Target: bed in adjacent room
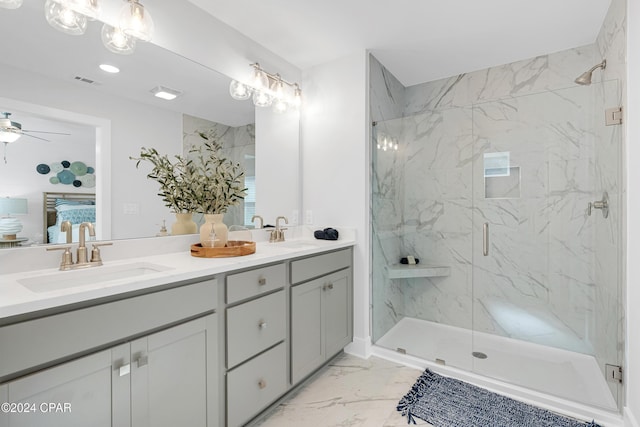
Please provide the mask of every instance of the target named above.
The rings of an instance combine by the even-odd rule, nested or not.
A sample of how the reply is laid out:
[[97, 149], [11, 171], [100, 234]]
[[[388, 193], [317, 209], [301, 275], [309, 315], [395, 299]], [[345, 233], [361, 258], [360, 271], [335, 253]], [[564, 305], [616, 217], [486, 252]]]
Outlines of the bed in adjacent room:
[[66, 233], [61, 231], [61, 224], [65, 221], [70, 221], [72, 225], [72, 242], [79, 242], [79, 227], [82, 222], [89, 222], [95, 225], [95, 194], [87, 193], [65, 193], [43, 192], [44, 219], [43, 230], [44, 243], [62, 244], [67, 243], [66, 237]]

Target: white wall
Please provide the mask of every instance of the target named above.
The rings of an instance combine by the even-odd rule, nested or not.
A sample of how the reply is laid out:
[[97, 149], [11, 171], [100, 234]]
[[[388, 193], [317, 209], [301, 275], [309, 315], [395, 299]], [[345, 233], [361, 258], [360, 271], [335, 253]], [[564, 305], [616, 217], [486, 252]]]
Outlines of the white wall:
[[627, 36], [628, 86], [626, 111], [627, 153], [626, 157], [627, 185], [627, 270], [626, 287], [627, 291], [626, 352], [626, 375], [625, 379], [626, 389], [625, 426], [630, 427], [640, 427], [640, 311], [638, 307], [640, 300], [640, 265], [637, 261], [640, 257], [640, 194], [635, 187], [640, 181], [640, 169], [638, 165], [640, 158], [640, 129], [638, 125], [640, 118], [640, 0], [628, 0], [627, 26], [628, 30]]
[[369, 209], [368, 181], [369, 177], [368, 83], [367, 54], [362, 52], [304, 71], [302, 82], [305, 93], [305, 102], [301, 124], [302, 132], [301, 158], [303, 210], [302, 219], [307, 211], [311, 211], [314, 228], [348, 226], [356, 228], [357, 244], [354, 251], [354, 343], [348, 351], [365, 356], [370, 342], [369, 321]]
[[256, 144], [255, 148], [256, 156], [256, 215], [262, 216], [265, 224], [276, 225], [276, 217], [285, 216], [288, 220], [288, 225], [293, 226], [298, 224], [300, 204], [299, 144], [300, 124], [300, 112], [293, 110], [280, 114], [274, 113], [271, 108], [256, 108]]

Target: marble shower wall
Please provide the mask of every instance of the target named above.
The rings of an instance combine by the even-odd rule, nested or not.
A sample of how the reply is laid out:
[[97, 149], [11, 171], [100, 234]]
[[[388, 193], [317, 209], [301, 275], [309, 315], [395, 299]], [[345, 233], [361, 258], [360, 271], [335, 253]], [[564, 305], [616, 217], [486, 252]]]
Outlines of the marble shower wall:
[[[552, 339], [552, 345], [596, 354], [601, 364], [619, 361], [617, 339], [620, 322], [621, 208], [621, 127], [604, 127], [602, 109], [620, 104], [621, 87], [624, 83], [624, 2], [614, 0], [597, 42], [590, 45], [401, 89], [395, 79], [373, 57], [371, 61], [371, 110], [376, 132], [390, 133], [401, 141], [398, 153], [373, 150], [373, 336], [376, 341], [404, 315], [542, 343], [546, 334], [507, 323], [494, 313], [515, 307], [537, 314], [544, 323], [578, 338], [574, 340]], [[484, 152], [510, 152], [511, 165], [520, 176], [519, 197], [485, 199], [483, 157]], [[412, 253], [426, 263], [451, 266], [451, 276], [427, 279], [388, 280], [383, 268]], [[594, 81], [607, 80], [604, 84], [577, 86], [572, 80], [606, 56], [608, 61], [606, 73], [594, 73]], [[600, 199], [605, 188], [612, 200], [612, 215], [605, 221], [598, 210], [589, 218], [585, 212], [588, 202]], [[491, 257], [481, 257], [482, 223], [491, 223]]]
[[[376, 149], [373, 142], [371, 175], [372, 191], [372, 204], [371, 208], [372, 228], [371, 240], [372, 244], [372, 296], [373, 340], [376, 341], [400, 320], [404, 309], [404, 300], [401, 283], [387, 280], [385, 267], [397, 261], [400, 255], [402, 215], [402, 203], [404, 196], [404, 175], [397, 172], [402, 169], [402, 158], [398, 152], [394, 151], [383, 152]], [[399, 134], [402, 129], [402, 119], [393, 120], [402, 117], [405, 87], [372, 56], [370, 56], [370, 104], [372, 121], [379, 123], [372, 128], [373, 139]]]

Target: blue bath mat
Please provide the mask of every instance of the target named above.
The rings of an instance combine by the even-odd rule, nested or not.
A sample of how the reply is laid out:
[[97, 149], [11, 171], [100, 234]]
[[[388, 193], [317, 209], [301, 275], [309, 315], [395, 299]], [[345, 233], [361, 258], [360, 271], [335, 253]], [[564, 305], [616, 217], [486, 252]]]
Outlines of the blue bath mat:
[[408, 419], [408, 423], [416, 424], [415, 418], [419, 418], [437, 427], [600, 427], [596, 422], [584, 422], [559, 415], [549, 411], [529, 405], [453, 378], [444, 377], [427, 369], [418, 379], [412, 388], [398, 403], [397, 410]]

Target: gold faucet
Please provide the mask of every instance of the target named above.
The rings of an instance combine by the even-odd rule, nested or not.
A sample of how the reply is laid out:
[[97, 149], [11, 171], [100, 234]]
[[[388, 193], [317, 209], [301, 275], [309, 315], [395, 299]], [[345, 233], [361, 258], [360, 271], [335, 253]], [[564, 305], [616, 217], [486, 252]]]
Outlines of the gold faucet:
[[278, 216], [276, 219], [276, 225], [275, 230], [272, 231], [271, 235], [270, 242], [280, 242], [285, 241], [284, 232], [287, 228], [281, 228], [279, 221], [284, 219], [285, 224], [288, 224], [288, 220], [286, 217], [282, 216]]
[[251, 222], [253, 222], [257, 219], [261, 220], [260, 221], [260, 229], [264, 228], [264, 222], [263, 218], [259, 215], [253, 215], [251, 219]]
[[95, 237], [95, 230], [93, 224], [89, 222], [82, 222], [79, 227], [79, 244], [77, 250], [77, 256], [76, 269], [84, 265], [88, 265], [89, 263], [87, 255], [87, 249], [85, 245], [85, 229], [89, 230], [89, 237]]
[[[71, 270], [99, 266], [103, 264], [99, 247], [103, 246], [112, 245], [112, 242], [96, 243], [92, 243], [91, 260], [88, 262], [87, 254], [85, 230], [88, 229], [90, 237], [95, 237], [95, 230], [93, 224], [89, 222], [80, 223], [79, 230], [79, 242], [77, 250], [77, 262], [73, 263], [73, 257], [71, 251], [71, 245], [58, 246], [54, 247], [50, 247], [46, 249], [47, 251], [60, 250], [64, 250], [60, 266], [60, 270]], [[67, 231], [67, 241], [70, 241], [71, 222], [66, 221], [61, 224], [61, 231]], [[67, 222], [70, 224], [65, 226]]]
[[61, 223], [61, 232], [66, 232], [66, 243], [68, 244], [72, 243], [72, 224], [70, 221], [66, 220]]

